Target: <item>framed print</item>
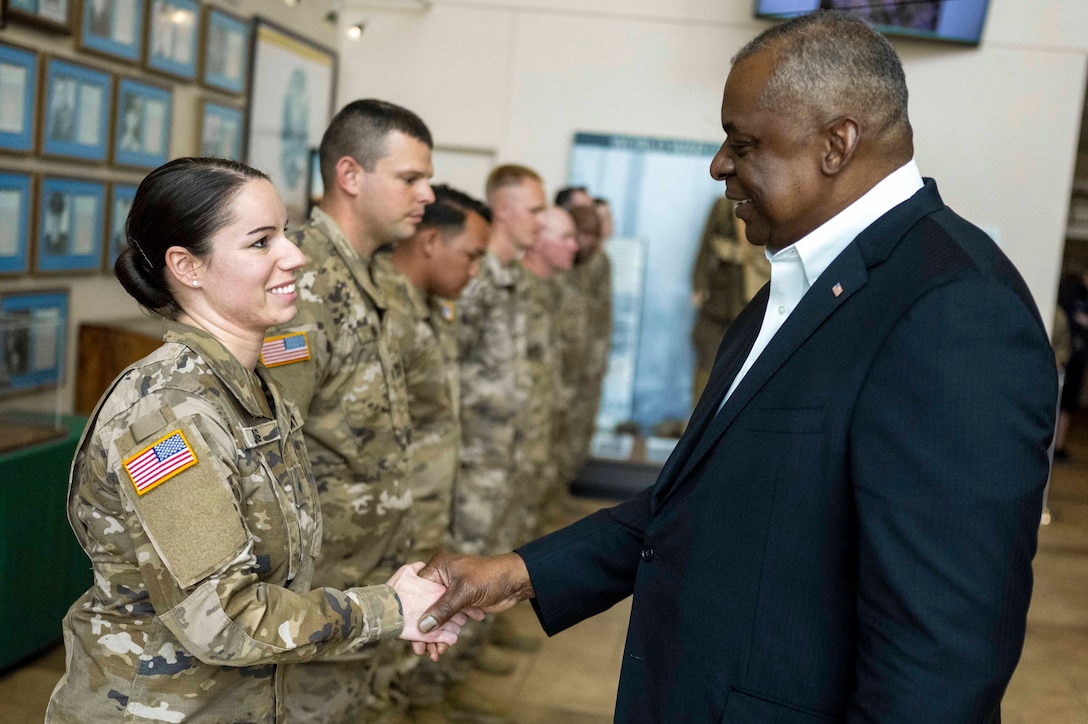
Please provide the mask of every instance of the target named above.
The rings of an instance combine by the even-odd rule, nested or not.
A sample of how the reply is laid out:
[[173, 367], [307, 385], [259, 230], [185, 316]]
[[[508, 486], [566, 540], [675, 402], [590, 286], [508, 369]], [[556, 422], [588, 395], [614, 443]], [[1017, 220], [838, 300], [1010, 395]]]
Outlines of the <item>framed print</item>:
[[64, 365], [68, 318], [68, 293], [64, 291], [34, 291], [0, 295], [0, 396], [56, 386], [61, 382]]
[[41, 180], [37, 203], [38, 232], [34, 267], [40, 272], [95, 271], [101, 268], [105, 209], [105, 183], [55, 177], [45, 177]]
[[197, 0], [150, 0], [148, 12], [148, 46], [145, 67], [186, 80], [194, 80], [197, 74], [197, 54], [199, 35], [199, 16], [200, 6]]
[[242, 146], [243, 112], [240, 107], [226, 105], [205, 100], [202, 104], [200, 127], [200, 155], [241, 161]]
[[20, 172], [0, 171], [0, 274], [21, 274], [29, 271], [30, 218], [33, 200], [30, 174]]
[[43, 29], [66, 34], [71, 34], [72, 0], [0, 0], [4, 18], [37, 26]]
[[205, 9], [204, 28], [204, 41], [202, 54], [200, 79], [203, 84], [213, 89], [235, 93], [245, 92], [250, 50], [251, 26], [249, 22], [220, 9], [209, 6]]
[[105, 246], [105, 269], [106, 273], [112, 273], [116, 260], [127, 240], [125, 231], [127, 217], [137, 190], [137, 186], [131, 184], [111, 183], [107, 240]]
[[35, 121], [37, 104], [36, 100], [38, 84], [38, 58], [35, 52], [0, 42], [0, 151], [25, 153], [33, 150]]
[[335, 53], [258, 18], [255, 24], [246, 132], [246, 159], [249, 164], [268, 173], [284, 200], [290, 222], [301, 222], [306, 217], [308, 176], [308, 153], [310, 148], [318, 146], [331, 115], [337, 64]]
[[107, 157], [107, 143], [110, 115], [111, 74], [57, 58], [48, 58], [45, 67], [45, 87], [43, 98], [41, 152], [45, 155], [92, 161], [104, 161]]
[[144, 45], [144, 0], [82, 0], [82, 15], [79, 25], [79, 44], [84, 49], [119, 59], [137, 62], [141, 59]]
[[164, 87], [121, 77], [117, 85], [113, 150], [113, 162], [118, 165], [142, 168], [154, 168], [168, 161], [172, 113], [172, 91]]

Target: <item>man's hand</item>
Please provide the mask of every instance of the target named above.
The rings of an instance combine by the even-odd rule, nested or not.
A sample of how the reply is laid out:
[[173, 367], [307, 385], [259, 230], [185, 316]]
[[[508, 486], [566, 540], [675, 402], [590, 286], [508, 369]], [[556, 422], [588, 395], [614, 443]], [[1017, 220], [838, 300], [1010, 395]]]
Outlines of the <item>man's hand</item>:
[[417, 628], [417, 622], [424, 613], [424, 609], [434, 603], [445, 591], [444, 586], [430, 580], [419, 577], [418, 572], [425, 566], [421, 561], [413, 564], [403, 566], [389, 579], [388, 584], [394, 588], [401, 603], [404, 620], [404, 626], [400, 638], [412, 642], [413, 651], [418, 655], [427, 652], [435, 662], [448, 647], [456, 642], [461, 628], [467, 621], [467, 614], [478, 619], [483, 619], [483, 612], [474, 610], [453, 612], [439, 627], [433, 627], [424, 633]]
[[420, 576], [445, 586], [447, 590], [424, 614], [417, 625], [420, 631], [426, 633], [444, 625], [461, 610], [475, 608], [488, 613], [497, 613], [507, 610], [518, 602], [535, 596], [523, 559], [515, 553], [486, 557], [439, 553], [419, 572]]

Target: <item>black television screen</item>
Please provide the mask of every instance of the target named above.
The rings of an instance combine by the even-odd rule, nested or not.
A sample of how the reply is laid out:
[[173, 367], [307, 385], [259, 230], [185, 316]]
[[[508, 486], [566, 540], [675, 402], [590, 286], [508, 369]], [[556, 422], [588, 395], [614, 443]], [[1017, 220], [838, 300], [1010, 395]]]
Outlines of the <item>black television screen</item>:
[[859, 15], [870, 22], [883, 33], [972, 44], [979, 44], [989, 0], [756, 0], [755, 16], [767, 18], [785, 18], [808, 13], [820, 9], [842, 9]]

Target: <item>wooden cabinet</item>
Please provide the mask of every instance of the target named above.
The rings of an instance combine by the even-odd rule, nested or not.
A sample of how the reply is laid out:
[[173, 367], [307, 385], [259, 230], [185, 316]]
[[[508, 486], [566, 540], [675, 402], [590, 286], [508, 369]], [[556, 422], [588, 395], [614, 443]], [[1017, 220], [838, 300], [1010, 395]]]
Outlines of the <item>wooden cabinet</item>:
[[101, 322], [85, 322], [80, 326], [77, 345], [78, 360], [75, 395], [75, 413], [83, 415], [91, 415], [99, 399], [113, 381], [127, 366], [149, 354], [162, 345], [162, 321], [146, 316]]

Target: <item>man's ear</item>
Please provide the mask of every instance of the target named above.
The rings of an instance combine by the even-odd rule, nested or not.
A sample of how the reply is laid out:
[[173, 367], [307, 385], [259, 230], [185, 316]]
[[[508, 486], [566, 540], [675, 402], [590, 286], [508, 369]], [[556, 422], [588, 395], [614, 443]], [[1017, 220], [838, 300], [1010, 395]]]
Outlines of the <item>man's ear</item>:
[[425, 258], [430, 259], [434, 257], [436, 250], [438, 244], [444, 243], [437, 229], [431, 228], [426, 228], [419, 231], [419, 237], [417, 241]]
[[856, 119], [848, 116], [835, 119], [824, 127], [824, 135], [827, 140], [827, 146], [822, 161], [822, 171], [828, 175], [835, 175], [848, 165], [857, 148], [860, 136], [860, 126]]
[[348, 195], [353, 197], [359, 195], [365, 173], [365, 169], [353, 158], [349, 156], [343, 156], [337, 161], [336, 168], [336, 179], [338, 187]]
[[199, 281], [198, 270], [202, 265], [192, 254], [189, 250], [179, 246], [172, 246], [165, 253], [164, 260], [168, 278], [172, 277], [180, 285], [186, 287], [193, 286], [193, 281]]

